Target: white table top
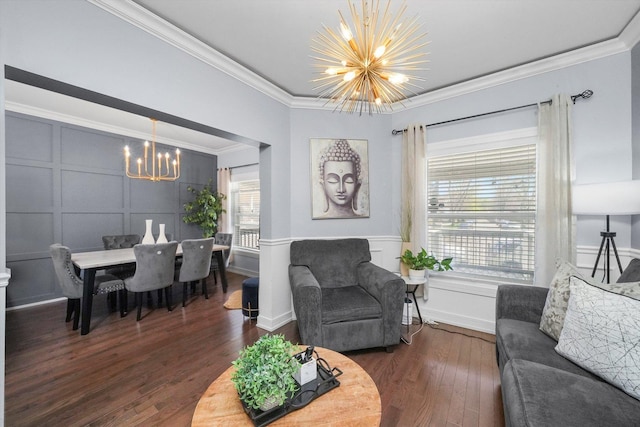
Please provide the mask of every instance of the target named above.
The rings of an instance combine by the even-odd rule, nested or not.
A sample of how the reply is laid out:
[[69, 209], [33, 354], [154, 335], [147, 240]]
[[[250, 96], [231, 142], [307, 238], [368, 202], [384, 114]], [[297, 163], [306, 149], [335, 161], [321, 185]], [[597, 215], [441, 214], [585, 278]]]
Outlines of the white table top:
[[[88, 252], [72, 253], [71, 260], [76, 266], [82, 270], [92, 268], [103, 268], [122, 264], [133, 263], [136, 261], [133, 248], [127, 248], [123, 249], [118, 249], [94, 251]], [[221, 251], [229, 249], [229, 246], [214, 244], [212, 252]], [[182, 255], [182, 246], [179, 244], [175, 255]]]
[[427, 282], [427, 278], [426, 277], [418, 279], [414, 279], [409, 277], [410, 276], [401, 276], [401, 277], [405, 282], [408, 285], [417, 285], [424, 284]]

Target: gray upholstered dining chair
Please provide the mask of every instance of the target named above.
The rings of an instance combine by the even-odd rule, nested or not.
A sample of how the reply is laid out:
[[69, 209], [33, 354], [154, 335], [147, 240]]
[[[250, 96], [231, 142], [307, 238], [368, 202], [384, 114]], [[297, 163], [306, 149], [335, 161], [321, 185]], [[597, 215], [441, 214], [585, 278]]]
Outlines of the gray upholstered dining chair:
[[187, 294], [187, 288], [189, 284], [194, 285], [201, 280], [202, 292], [208, 300], [208, 293], [205, 279], [210, 273], [210, 268], [212, 257], [212, 250], [214, 242], [214, 238], [207, 238], [205, 239], [186, 239], [181, 242], [182, 250], [182, 261], [178, 276], [178, 281], [183, 283], [183, 297], [182, 306], [185, 306]]
[[[229, 263], [233, 240], [233, 233], [224, 233], [220, 232], [215, 234], [215, 244], [220, 245], [228, 246], [230, 248], [223, 251], [223, 258], [225, 261], [225, 268], [228, 267]], [[211, 262], [211, 270], [214, 275], [214, 283], [217, 283], [217, 280], [215, 272], [220, 270], [217, 259], [214, 255]]]
[[136, 268], [135, 273], [131, 278], [126, 278], [124, 282], [127, 290], [135, 293], [135, 300], [137, 308], [137, 321], [141, 320], [142, 297], [143, 293], [148, 291], [164, 289], [168, 311], [172, 311], [172, 305], [170, 288], [174, 283], [175, 260], [178, 243], [174, 241], [168, 243], [154, 244], [138, 244], [133, 247], [134, 253], [136, 260]]
[[[103, 245], [105, 250], [131, 248], [135, 245], [140, 243], [142, 238], [137, 234], [130, 234], [126, 235], [108, 235], [102, 236]], [[122, 279], [133, 276], [135, 269], [135, 263], [131, 263], [113, 267], [106, 270], [106, 273], [114, 275]]]
[[[76, 272], [71, 260], [71, 250], [67, 247], [60, 244], [52, 244], [49, 249], [57, 279], [64, 296], [68, 298], [67, 303], [67, 312], [65, 321], [68, 323], [73, 315], [73, 330], [77, 330], [80, 316], [80, 304], [83, 293], [83, 281]], [[121, 317], [126, 316], [126, 308], [127, 302], [125, 286], [123, 281], [117, 277], [109, 274], [96, 275], [94, 283], [94, 294], [100, 294], [109, 293], [114, 299], [116, 290], [120, 295], [120, 313]]]

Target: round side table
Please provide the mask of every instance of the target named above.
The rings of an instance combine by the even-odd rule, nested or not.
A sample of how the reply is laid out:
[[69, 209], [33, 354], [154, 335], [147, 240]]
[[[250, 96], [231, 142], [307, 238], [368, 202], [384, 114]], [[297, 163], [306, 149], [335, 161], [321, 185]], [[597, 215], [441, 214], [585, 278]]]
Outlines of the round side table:
[[404, 281], [406, 285], [406, 296], [411, 295], [414, 305], [418, 314], [419, 319], [421, 324], [424, 323], [417, 303], [415, 293], [420, 285], [425, 285], [426, 288], [427, 278], [414, 279], [407, 276], [400, 276]]
[[[340, 353], [324, 348], [316, 347], [317, 355], [326, 360], [330, 366], [339, 368], [344, 373], [338, 377], [340, 385], [334, 389], [320, 396], [301, 409], [296, 410], [273, 422], [270, 426], [287, 426], [291, 427], [303, 425], [316, 426], [360, 426], [364, 427], [381, 425], [381, 401], [377, 387], [369, 375], [355, 362]], [[254, 426], [253, 422], [245, 412], [230, 378], [234, 368], [233, 365], [220, 375], [208, 388], [198, 402], [192, 420], [192, 427], [225, 425], [234, 426]]]

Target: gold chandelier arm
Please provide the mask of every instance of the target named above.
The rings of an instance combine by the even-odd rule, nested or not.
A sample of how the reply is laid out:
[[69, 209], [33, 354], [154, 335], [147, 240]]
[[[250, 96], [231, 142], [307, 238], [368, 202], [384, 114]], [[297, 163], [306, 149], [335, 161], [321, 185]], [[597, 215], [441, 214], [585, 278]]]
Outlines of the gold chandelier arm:
[[[152, 138], [151, 142], [145, 141], [143, 145], [144, 155], [144, 174], [142, 170], [142, 157], [136, 160], [138, 173], [137, 175], [133, 174], [130, 169], [131, 165], [131, 153], [128, 146], [125, 146], [124, 152], [125, 154], [125, 175], [130, 178], [147, 180], [155, 182], [164, 181], [176, 181], [180, 176], [180, 150], [176, 148], [176, 158], [172, 161], [168, 152], [163, 156], [162, 153], [156, 153], [156, 124], [157, 120], [152, 118], [153, 126]], [[151, 167], [149, 170], [149, 147], [151, 147]], [[163, 157], [165, 165], [166, 171], [163, 173]], [[173, 176], [170, 176], [171, 172], [170, 162], [173, 169]]]

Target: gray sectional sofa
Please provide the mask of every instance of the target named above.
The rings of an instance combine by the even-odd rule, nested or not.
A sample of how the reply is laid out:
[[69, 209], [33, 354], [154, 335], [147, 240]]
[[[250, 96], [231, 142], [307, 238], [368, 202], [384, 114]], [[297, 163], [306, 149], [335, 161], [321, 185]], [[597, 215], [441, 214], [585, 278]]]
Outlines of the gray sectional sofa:
[[[640, 426], [640, 401], [562, 356], [554, 350], [558, 342], [540, 330], [540, 322], [549, 288], [509, 285], [503, 285], [498, 288], [496, 304], [496, 343], [497, 359], [500, 372], [505, 421], [506, 426], [578, 426], [582, 427], [595, 426]], [[639, 271], [626, 271], [623, 280]], [[636, 262], [627, 269], [638, 269], [640, 262]]]

